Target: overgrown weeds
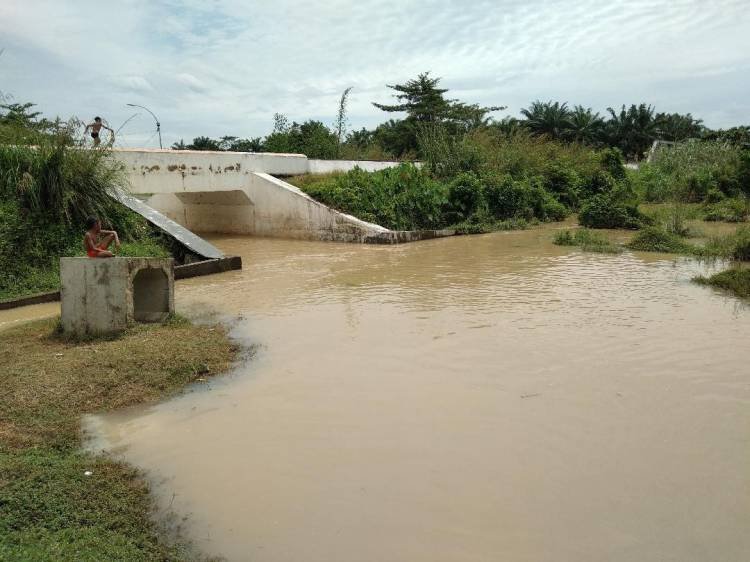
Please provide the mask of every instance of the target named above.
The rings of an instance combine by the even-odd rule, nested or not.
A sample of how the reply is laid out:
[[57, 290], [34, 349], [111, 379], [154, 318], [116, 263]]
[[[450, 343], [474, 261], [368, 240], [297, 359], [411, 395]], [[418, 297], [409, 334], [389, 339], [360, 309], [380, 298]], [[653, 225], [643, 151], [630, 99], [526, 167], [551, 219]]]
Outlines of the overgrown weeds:
[[[143, 218], [113, 200], [109, 195], [109, 190], [123, 185], [124, 177], [121, 169], [106, 149], [86, 150], [75, 146], [72, 139], [63, 134], [43, 135], [32, 131], [27, 139], [20, 129], [4, 127], [0, 135], [8, 144], [0, 144], [0, 300], [58, 288], [59, 256], [84, 255], [83, 238], [85, 218], [91, 215], [100, 216], [105, 226], [118, 231], [124, 243], [119, 253], [125, 256], [169, 256], [168, 248]], [[35, 145], [22, 144], [34, 140]]]
[[701, 276], [693, 278], [693, 281], [700, 284], [712, 286], [720, 289], [728, 291], [738, 297], [746, 299], [750, 299], [750, 269], [746, 268], [734, 267], [708, 277]]
[[559, 231], [555, 233], [554, 242], [556, 245], [567, 246], [575, 246], [579, 247], [584, 251], [615, 254], [622, 252], [622, 248], [618, 245], [614, 243], [603, 233], [597, 232], [585, 228], [583, 229]]

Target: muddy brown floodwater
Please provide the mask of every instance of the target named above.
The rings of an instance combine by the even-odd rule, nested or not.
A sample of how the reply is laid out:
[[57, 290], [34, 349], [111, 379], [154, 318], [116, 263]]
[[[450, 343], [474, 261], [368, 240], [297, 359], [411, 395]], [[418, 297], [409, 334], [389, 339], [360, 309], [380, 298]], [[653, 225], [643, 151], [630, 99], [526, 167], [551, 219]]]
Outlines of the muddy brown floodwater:
[[89, 428], [108, 449], [149, 472], [162, 506], [186, 517], [184, 531], [202, 551], [241, 561], [634, 561], [738, 561], [750, 558], [750, 311], [736, 300], [689, 281], [707, 268], [687, 259], [645, 254], [597, 255], [551, 245], [552, 230], [543, 229], [384, 247], [225, 237], [214, 240], [225, 252], [242, 254], [245, 270], [179, 283], [177, 308], [196, 317], [215, 311], [233, 321], [234, 336], [259, 347], [256, 358], [239, 366], [233, 375], [163, 404], [89, 419]]

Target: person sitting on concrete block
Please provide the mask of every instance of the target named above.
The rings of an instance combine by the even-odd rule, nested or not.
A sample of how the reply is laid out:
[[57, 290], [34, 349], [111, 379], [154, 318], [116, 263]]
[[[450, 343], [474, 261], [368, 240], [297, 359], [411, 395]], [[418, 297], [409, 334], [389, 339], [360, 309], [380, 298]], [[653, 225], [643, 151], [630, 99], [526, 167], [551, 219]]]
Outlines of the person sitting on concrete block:
[[103, 230], [101, 227], [101, 221], [95, 217], [89, 217], [86, 221], [87, 232], [84, 237], [84, 247], [89, 257], [94, 258], [103, 258], [112, 257], [115, 255], [108, 249], [110, 245], [114, 240], [115, 247], [119, 247], [120, 243], [118, 235], [116, 231]]

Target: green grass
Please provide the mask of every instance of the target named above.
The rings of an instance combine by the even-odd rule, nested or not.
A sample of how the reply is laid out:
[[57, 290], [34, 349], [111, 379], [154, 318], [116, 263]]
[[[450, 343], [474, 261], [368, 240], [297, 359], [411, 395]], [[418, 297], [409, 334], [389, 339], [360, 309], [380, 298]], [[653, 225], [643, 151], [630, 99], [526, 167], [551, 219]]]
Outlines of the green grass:
[[[54, 218], [25, 212], [15, 200], [0, 202], [0, 300], [8, 299], [41, 292], [59, 289], [59, 258], [63, 256], [84, 256], [83, 242], [84, 226], [80, 224], [68, 224], [56, 222]], [[139, 257], [167, 257], [171, 255], [169, 241], [156, 233], [146, 220], [129, 210], [121, 208], [115, 217], [113, 227], [119, 231], [123, 243], [120, 249], [111, 248], [118, 256]]]
[[183, 560], [193, 558], [185, 546], [166, 541], [160, 527], [151, 519], [153, 504], [146, 485], [137, 470], [122, 463], [80, 451], [80, 415], [161, 399], [197, 379], [225, 372], [238, 353], [221, 326], [195, 326], [179, 318], [161, 325], [139, 325], [119, 337], [72, 342], [58, 333], [55, 320], [36, 322], [0, 333], [0, 370], [4, 396], [0, 404], [0, 560], [58, 561], [143, 560]]
[[558, 231], [555, 235], [554, 240], [554, 244], [564, 246], [576, 246], [585, 251], [603, 253], [609, 253], [613, 254], [622, 252], [622, 248], [618, 245], [611, 242], [604, 234], [587, 229]]
[[645, 228], [637, 233], [627, 245], [630, 250], [653, 252], [683, 254], [690, 254], [694, 253], [694, 247], [690, 244], [684, 241], [681, 237], [658, 226], [651, 226]]
[[738, 297], [746, 299], [750, 299], [750, 269], [744, 268], [732, 268], [713, 275], [707, 278], [702, 276], [692, 279], [697, 283], [711, 286], [728, 291]]
[[722, 236], [716, 236], [709, 238], [703, 246], [694, 248], [694, 253], [698, 256], [704, 258], [717, 258], [730, 259], [738, 261], [750, 261], [750, 227], [743, 226], [737, 229], [735, 233]]

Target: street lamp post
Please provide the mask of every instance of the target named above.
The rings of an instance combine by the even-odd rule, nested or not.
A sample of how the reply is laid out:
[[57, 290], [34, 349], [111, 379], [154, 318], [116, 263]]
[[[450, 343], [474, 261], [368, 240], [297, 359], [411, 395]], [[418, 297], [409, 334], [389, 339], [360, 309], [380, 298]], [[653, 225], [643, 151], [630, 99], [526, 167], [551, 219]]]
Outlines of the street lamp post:
[[127, 106], [139, 108], [143, 109], [149, 112], [155, 120], [159, 141], [160, 149], [163, 149], [160, 128], [160, 123], [157, 117], [151, 110], [146, 107], [139, 105], [128, 103]]

